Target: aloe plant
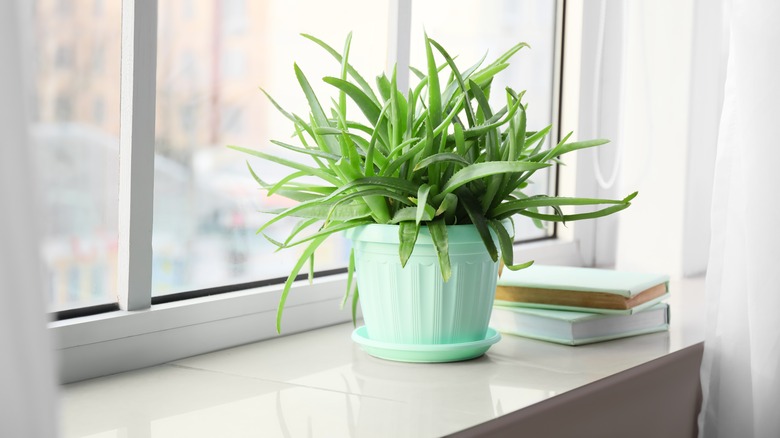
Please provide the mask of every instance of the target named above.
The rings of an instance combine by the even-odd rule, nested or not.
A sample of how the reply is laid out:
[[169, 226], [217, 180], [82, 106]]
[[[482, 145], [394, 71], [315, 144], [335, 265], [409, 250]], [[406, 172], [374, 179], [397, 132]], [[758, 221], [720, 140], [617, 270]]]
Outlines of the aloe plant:
[[[488, 104], [493, 77], [508, 66], [510, 58], [528, 45], [521, 42], [485, 66], [485, 58], [465, 70], [459, 70], [450, 54], [437, 42], [425, 36], [426, 70], [409, 69], [418, 81], [408, 92], [397, 87], [397, 72], [377, 77], [375, 90], [349, 62], [351, 33], [347, 38], [341, 53], [312, 35], [302, 35], [326, 50], [340, 65], [340, 75], [322, 78], [339, 95], [326, 112], [303, 72], [295, 64], [294, 72], [309, 105], [310, 113], [304, 117], [286, 111], [263, 89], [270, 102], [291, 122], [298, 145], [274, 140], [273, 145], [310, 157], [311, 165], [235, 145], [230, 148], [294, 169], [292, 174], [273, 184], [262, 180], [247, 161], [249, 172], [263, 189], [298, 202], [295, 206], [281, 210], [258, 230], [258, 234], [279, 220], [293, 216], [301, 219], [283, 242], [265, 236], [280, 249], [306, 245], [284, 286], [277, 314], [277, 331], [281, 330], [281, 315], [292, 283], [308, 261], [311, 279], [315, 251], [330, 235], [365, 224], [399, 224], [399, 259], [404, 266], [413, 250], [421, 226], [428, 227], [435, 245], [444, 282], [451, 276], [446, 225], [474, 224], [491, 258], [516, 271], [533, 263], [514, 264], [512, 248], [514, 237], [500, 222], [517, 214], [539, 221], [563, 222], [602, 217], [627, 208], [636, 192], [621, 200], [559, 197], [544, 195], [528, 196], [522, 192], [535, 172], [550, 166], [563, 154], [608, 143], [604, 139], [568, 142], [571, 133], [550, 149], [543, 146], [552, 126], [534, 132], [526, 129], [527, 116], [522, 93], [509, 88], [503, 89], [506, 105], [496, 110]], [[345, 303], [352, 293], [353, 320], [358, 296], [357, 287], [353, 288], [354, 254], [350, 255]], [[563, 213], [562, 206], [601, 205], [597, 211], [575, 214]], [[363, 112], [359, 119], [347, 114], [348, 98]], [[303, 177], [316, 177], [319, 183], [298, 181]], [[539, 212], [542, 207], [549, 207], [550, 213]], [[498, 249], [490, 232], [497, 237]]]

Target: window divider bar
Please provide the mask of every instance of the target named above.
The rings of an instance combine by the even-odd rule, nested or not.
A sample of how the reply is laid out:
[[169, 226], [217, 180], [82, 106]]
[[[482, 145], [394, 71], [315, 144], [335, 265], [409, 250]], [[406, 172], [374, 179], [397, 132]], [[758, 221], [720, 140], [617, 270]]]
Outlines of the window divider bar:
[[158, 0], [122, 0], [122, 27], [120, 111], [119, 219], [118, 256], [117, 264], [118, 298], [120, 309], [129, 311], [148, 309], [151, 305], [153, 200], [154, 180], [155, 103], [156, 83], [157, 23]]
[[399, 90], [407, 90], [409, 86], [410, 41], [411, 33], [411, 4], [412, 0], [391, 0], [388, 28], [388, 55], [387, 66], [388, 74], [391, 74], [394, 65], [397, 69], [397, 82]]
[[[564, 135], [562, 131], [562, 113], [563, 85], [564, 53], [566, 5], [566, 0], [556, 0], [556, 7], [554, 54], [552, 109], [552, 121], [553, 129], [550, 137], [549, 144], [550, 149], [556, 145]], [[560, 183], [560, 164], [556, 164], [550, 168], [550, 173], [548, 179], [548, 184], [553, 186], [556, 196], [561, 196]], [[560, 224], [553, 221], [552, 228], [552, 237], [556, 237], [560, 228]]]

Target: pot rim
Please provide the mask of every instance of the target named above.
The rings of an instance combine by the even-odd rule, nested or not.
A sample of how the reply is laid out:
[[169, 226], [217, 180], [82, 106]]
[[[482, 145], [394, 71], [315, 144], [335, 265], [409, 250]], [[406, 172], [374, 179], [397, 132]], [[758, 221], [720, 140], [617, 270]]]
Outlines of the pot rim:
[[[399, 244], [398, 230], [399, 224], [366, 224], [349, 229], [345, 231], [345, 237], [355, 242], [370, 242]], [[482, 243], [482, 239], [474, 224], [446, 225], [447, 233], [447, 239], [450, 244], [477, 243]], [[432, 244], [432, 239], [428, 227], [421, 225], [416, 244]], [[514, 231], [512, 223], [510, 219], [506, 219], [501, 221], [504, 226], [511, 235]], [[494, 231], [491, 227], [490, 232], [494, 240], [496, 240], [496, 236]]]

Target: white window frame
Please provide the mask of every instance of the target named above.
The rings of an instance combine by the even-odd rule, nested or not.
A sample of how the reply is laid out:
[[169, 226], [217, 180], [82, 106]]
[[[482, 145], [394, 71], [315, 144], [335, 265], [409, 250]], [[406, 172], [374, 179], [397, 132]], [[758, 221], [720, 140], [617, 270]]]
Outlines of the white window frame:
[[[156, 305], [151, 300], [152, 233], [156, 55], [158, 2], [154, 0], [124, 0], [122, 10], [122, 52], [119, 225], [119, 311], [50, 322], [59, 356], [60, 382], [66, 383], [154, 365], [190, 356], [275, 337], [275, 318], [282, 285], [273, 285]], [[560, 0], [558, 4], [554, 89], [553, 126], [588, 131], [583, 122], [576, 117], [584, 100], [578, 94], [589, 67], [581, 60], [589, 42], [584, 40], [582, 6]], [[346, 283], [346, 274], [337, 274], [294, 283], [286, 305], [282, 328], [285, 335], [349, 321], [352, 314], [339, 306]], [[595, 234], [592, 227], [573, 224], [566, 228], [560, 227], [557, 238], [515, 245], [516, 259], [534, 259], [540, 264], [593, 265]], [[391, 63], [398, 59], [399, 69], [408, 66], [412, 0], [391, 0], [388, 55]], [[579, 159], [569, 163], [558, 187], [562, 194], [582, 196], [592, 194], [597, 188], [596, 183], [579, 178]], [[561, 102], [567, 111], [559, 111]], [[566, 183], [576, 179], [576, 184]]]

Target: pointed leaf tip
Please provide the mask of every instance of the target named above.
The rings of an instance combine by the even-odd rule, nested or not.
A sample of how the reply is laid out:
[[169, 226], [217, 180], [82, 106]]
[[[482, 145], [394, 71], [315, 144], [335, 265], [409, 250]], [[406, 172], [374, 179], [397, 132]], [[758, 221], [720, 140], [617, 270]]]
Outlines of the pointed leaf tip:
[[534, 261], [532, 260], [530, 261], [525, 263], [514, 265], [508, 265], [506, 266], [509, 270], [514, 271], [516, 271], [527, 268], [533, 265]]

